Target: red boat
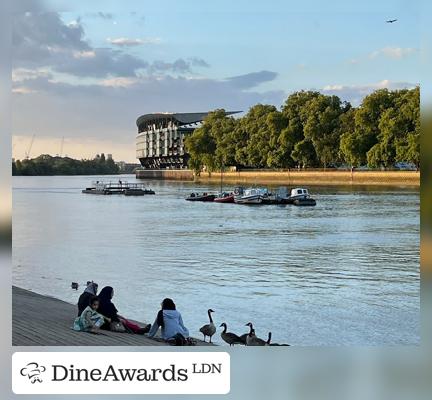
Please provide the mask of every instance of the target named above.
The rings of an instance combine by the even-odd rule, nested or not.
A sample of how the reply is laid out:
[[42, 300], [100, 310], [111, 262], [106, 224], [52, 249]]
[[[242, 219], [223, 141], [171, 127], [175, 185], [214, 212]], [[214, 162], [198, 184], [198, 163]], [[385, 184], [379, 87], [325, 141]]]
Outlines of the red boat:
[[221, 193], [214, 199], [214, 202], [223, 203], [234, 203], [234, 193], [230, 193], [225, 192]]

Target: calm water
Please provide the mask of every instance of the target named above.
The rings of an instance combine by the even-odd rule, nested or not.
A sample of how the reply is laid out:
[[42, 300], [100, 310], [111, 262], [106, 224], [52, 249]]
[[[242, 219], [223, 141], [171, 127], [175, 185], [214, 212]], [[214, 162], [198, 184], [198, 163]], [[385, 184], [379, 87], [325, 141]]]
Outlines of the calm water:
[[80, 293], [69, 288], [72, 281], [83, 283], [92, 279], [102, 286], [111, 284], [115, 289], [114, 301], [121, 314], [140, 320], [152, 322], [163, 297], [173, 297], [192, 335], [199, 336], [199, 327], [207, 321], [206, 309], [214, 308], [216, 323], [227, 322], [229, 330], [240, 334], [246, 332], [245, 322], [253, 321], [259, 337], [266, 337], [269, 330], [273, 332], [273, 341], [301, 345], [371, 345], [419, 343], [419, 285], [419, 191], [394, 188], [388, 189], [310, 188], [318, 203], [316, 207], [274, 206], [242, 206], [233, 204], [191, 203], [182, 199], [193, 190], [209, 189], [186, 183], [152, 181], [148, 184], [157, 192], [156, 196], [137, 197], [84, 195], [79, 191], [98, 177], [15, 177], [13, 196], [13, 283], [19, 286], [75, 303]]

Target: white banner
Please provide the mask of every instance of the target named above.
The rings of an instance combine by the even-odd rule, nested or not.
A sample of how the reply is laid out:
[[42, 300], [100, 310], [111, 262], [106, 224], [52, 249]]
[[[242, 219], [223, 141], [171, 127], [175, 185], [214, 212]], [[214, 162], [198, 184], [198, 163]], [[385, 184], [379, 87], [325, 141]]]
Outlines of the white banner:
[[227, 394], [230, 389], [230, 355], [225, 352], [16, 352], [12, 358], [12, 389], [15, 394]]

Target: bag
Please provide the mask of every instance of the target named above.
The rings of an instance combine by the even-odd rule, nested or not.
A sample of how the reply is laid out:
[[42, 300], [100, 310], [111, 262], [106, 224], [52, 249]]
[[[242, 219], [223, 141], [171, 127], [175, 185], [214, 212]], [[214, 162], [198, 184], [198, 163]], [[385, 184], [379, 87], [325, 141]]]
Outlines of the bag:
[[126, 319], [122, 319], [121, 321], [127, 332], [132, 333], [141, 333], [142, 329], [139, 325], [133, 322]]
[[124, 326], [121, 322], [111, 322], [110, 325], [110, 330], [114, 332], [122, 332], [122, 333], [126, 332], [126, 330]]

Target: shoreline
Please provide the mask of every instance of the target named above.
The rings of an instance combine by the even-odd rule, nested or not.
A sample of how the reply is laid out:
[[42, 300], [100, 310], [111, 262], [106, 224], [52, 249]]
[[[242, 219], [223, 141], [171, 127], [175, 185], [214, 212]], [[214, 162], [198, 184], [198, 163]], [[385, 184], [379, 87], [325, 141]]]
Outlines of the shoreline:
[[[104, 331], [98, 335], [85, 332], [77, 332], [72, 329], [73, 321], [77, 313], [76, 305], [64, 301], [53, 297], [40, 294], [12, 285], [12, 346], [170, 346], [160, 338], [150, 338], [144, 335]], [[211, 346], [215, 344], [206, 343], [194, 337], [197, 346]]]
[[[420, 187], [420, 171], [359, 171], [333, 170], [327, 171], [315, 170], [297, 171], [299, 170], [276, 171], [250, 170], [232, 171], [224, 172], [222, 177], [224, 184], [251, 184], [286, 185], [291, 186], [296, 185], [337, 186], [363, 186], [367, 185], [374, 186], [401, 186]], [[221, 180], [221, 173], [217, 172], [207, 173], [203, 172], [200, 176], [194, 175], [193, 171], [189, 170], [136, 170], [136, 179], [159, 180], [166, 180], [187, 181], [201, 183], [219, 183]]]

